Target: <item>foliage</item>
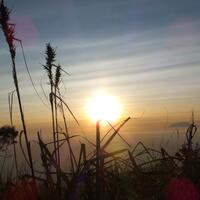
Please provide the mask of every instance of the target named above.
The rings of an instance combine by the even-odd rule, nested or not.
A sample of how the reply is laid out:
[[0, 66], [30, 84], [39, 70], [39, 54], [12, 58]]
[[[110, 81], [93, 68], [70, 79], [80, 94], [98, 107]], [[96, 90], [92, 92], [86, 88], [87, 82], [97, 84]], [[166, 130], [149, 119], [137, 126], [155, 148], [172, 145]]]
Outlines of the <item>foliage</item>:
[[15, 128], [16, 127], [5, 125], [7, 126], [0, 127], [0, 150], [1, 150], [6, 146], [14, 143], [15, 141], [16, 136], [17, 138], [18, 132]]

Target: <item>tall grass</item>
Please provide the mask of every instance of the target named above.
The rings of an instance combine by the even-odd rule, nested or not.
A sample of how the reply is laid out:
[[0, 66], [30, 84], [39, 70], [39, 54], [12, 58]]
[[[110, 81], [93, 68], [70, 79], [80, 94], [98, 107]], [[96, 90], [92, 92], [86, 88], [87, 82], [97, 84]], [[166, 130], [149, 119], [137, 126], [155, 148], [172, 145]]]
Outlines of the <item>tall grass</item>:
[[0, 10], [0, 20], [1, 28], [3, 32], [7, 43], [9, 48], [11, 60], [12, 62], [12, 73], [15, 87], [17, 95], [18, 102], [23, 129], [24, 134], [26, 143], [29, 161], [32, 175], [34, 178], [34, 171], [32, 157], [30, 143], [28, 139], [27, 131], [25, 121], [24, 115], [22, 107], [21, 97], [18, 83], [18, 79], [17, 74], [15, 61], [16, 53], [16, 48], [14, 42], [14, 41], [18, 40], [15, 38], [14, 31], [14, 24], [9, 23], [10, 17], [9, 15], [10, 13], [9, 9], [5, 6], [4, 7], [4, 2], [3, 0], [1, 1]]

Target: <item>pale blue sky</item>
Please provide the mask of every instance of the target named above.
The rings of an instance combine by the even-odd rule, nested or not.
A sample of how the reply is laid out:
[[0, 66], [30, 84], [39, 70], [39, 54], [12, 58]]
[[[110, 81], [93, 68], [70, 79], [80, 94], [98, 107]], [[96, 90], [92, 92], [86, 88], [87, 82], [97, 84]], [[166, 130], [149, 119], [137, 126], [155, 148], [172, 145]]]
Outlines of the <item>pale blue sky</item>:
[[[47, 80], [42, 66], [45, 62], [44, 56], [45, 44], [49, 41], [57, 50], [57, 61], [72, 75], [63, 79], [66, 89], [65, 98], [78, 117], [83, 117], [85, 103], [97, 90], [105, 90], [120, 99], [125, 115], [136, 116], [143, 112], [149, 116], [158, 113], [165, 113], [166, 109], [170, 112], [189, 112], [193, 109], [199, 110], [200, 94], [200, 8], [200, 1], [196, 0], [104, 0], [60, 0], [56, 1], [50, 0], [31, 1], [19, 0], [8, 0], [4, 2], [12, 9], [11, 18], [16, 24], [16, 37], [22, 39], [31, 73], [38, 90], [41, 94], [40, 81], [48, 94]], [[38, 121], [38, 112], [49, 112], [36, 96], [32, 88], [22, 60], [21, 50], [17, 47], [17, 68], [24, 107], [28, 120]], [[0, 122], [6, 123], [8, 119], [7, 93], [14, 89], [8, 52], [2, 32], [0, 34]], [[42, 120], [46, 120], [44, 115]]]

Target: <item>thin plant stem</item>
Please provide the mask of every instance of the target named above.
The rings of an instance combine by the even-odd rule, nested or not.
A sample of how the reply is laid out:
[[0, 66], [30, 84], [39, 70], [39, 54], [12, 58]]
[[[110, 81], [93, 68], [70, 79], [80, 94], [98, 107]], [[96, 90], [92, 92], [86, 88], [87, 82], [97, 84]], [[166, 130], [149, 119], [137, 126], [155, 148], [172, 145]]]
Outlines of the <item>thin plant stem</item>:
[[96, 199], [98, 200], [102, 199], [100, 197], [100, 190], [101, 192], [100, 187], [100, 121], [97, 121], [96, 124]]
[[4, 1], [2, 1], [1, 4], [0, 8], [1, 20], [1, 27], [4, 33], [5, 38], [7, 43], [8, 44], [11, 58], [12, 66], [12, 72], [14, 83], [16, 90], [19, 107], [22, 124], [23, 130], [25, 136], [25, 140], [28, 154], [32, 176], [34, 177], [34, 171], [32, 158], [31, 151], [27, 134], [27, 132], [24, 115], [22, 107], [22, 105], [19, 87], [18, 82], [16, 67], [15, 60], [16, 53], [16, 49], [14, 43], [14, 42], [16, 39], [14, 36], [14, 25], [9, 23], [9, 14], [10, 12], [6, 6], [4, 6]]
[[[77, 163], [72, 149], [70, 141], [69, 136], [68, 130], [67, 123], [65, 115], [65, 113], [62, 101], [61, 102], [61, 110], [64, 123], [65, 131], [67, 135], [67, 142], [69, 150], [70, 156], [70, 160], [73, 174], [75, 170], [74, 167], [74, 161], [77, 168]], [[58, 90], [58, 93], [61, 99], [61, 97], [60, 90]]]

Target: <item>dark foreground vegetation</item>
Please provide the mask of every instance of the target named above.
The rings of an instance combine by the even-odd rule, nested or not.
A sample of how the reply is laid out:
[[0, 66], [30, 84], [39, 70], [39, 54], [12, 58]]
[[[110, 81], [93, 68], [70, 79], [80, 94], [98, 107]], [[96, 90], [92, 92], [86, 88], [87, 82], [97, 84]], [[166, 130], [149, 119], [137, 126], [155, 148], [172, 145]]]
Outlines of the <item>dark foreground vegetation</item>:
[[[26, 200], [46, 199], [93, 200], [107, 199], [114, 200], [153, 200], [166, 199], [173, 200], [177, 199], [182, 200], [199, 200], [200, 178], [200, 146], [192, 143], [197, 130], [194, 120], [186, 131], [186, 137], [185, 142], [174, 155], [169, 155], [167, 151], [162, 147], [157, 150], [146, 147], [141, 141], [135, 147], [131, 147], [120, 134], [120, 130], [130, 118], [126, 119], [114, 127], [108, 122], [110, 129], [104, 138], [100, 140], [100, 122], [96, 122], [96, 142], [94, 143], [83, 137], [84, 142], [80, 144], [80, 152], [79, 156], [75, 156], [75, 151], [72, 147], [71, 141], [81, 135], [71, 135], [68, 131], [66, 116], [66, 111], [70, 114], [78, 126], [81, 126], [66, 102], [63, 99], [59, 85], [63, 74], [69, 74], [60, 67], [56, 62], [56, 51], [50, 44], [46, 44], [45, 63], [42, 68], [46, 71], [49, 82], [50, 91], [48, 99], [51, 111], [52, 127], [52, 142], [47, 143], [41, 138], [42, 132], [37, 132], [37, 144], [40, 151], [40, 156], [39, 161], [42, 165], [42, 169], [38, 169], [34, 164], [31, 145], [23, 111], [15, 61], [16, 55], [16, 43], [19, 43], [22, 49], [24, 62], [32, 84], [33, 88], [38, 96], [44, 102], [36, 89], [27, 65], [21, 40], [15, 37], [14, 32], [14, 26], [10, 21], [9, 16], [10, 12], [2, 0], [0, 8], [0, 24], [6, 40], [9, 49], [11, 60], [11, 66], [14, 84], [14, 91], [8, 93], [10, 118], [10, 125], [0, 127], [0, 199], [11, 200]], [[14, 94], [16, 94], [22, 126], [22, 131], [17, 131], [14, 126], [12, 116], [12, 110]], [[127, 143], [127, 148], [112, 152], [107, 151], [116, 136], [120, 136], [122, 140]], [[13, 149], [12, 157], [13, 159], [13, 168], [11, 172], [5, 174], [4, 164], [7, 159], [7, 153], [8, 149]], [[26, 162], [26, 166], [27, 170], [21, 170], [22, 166], [18, 162], [18, 156], [16, 150], [16, 146], [20, 146], [21, 152]], [[61, 160], [69, 158], [69, 169], [64, 169], [61, 165]], [[67, 143], [66, 157], [61, 157], [60, 148]], [[63, 128], [59, 123], [58, 116], [61, 116], [63, 121]], [[22, 141], [26, 142], [24, 146]]]

